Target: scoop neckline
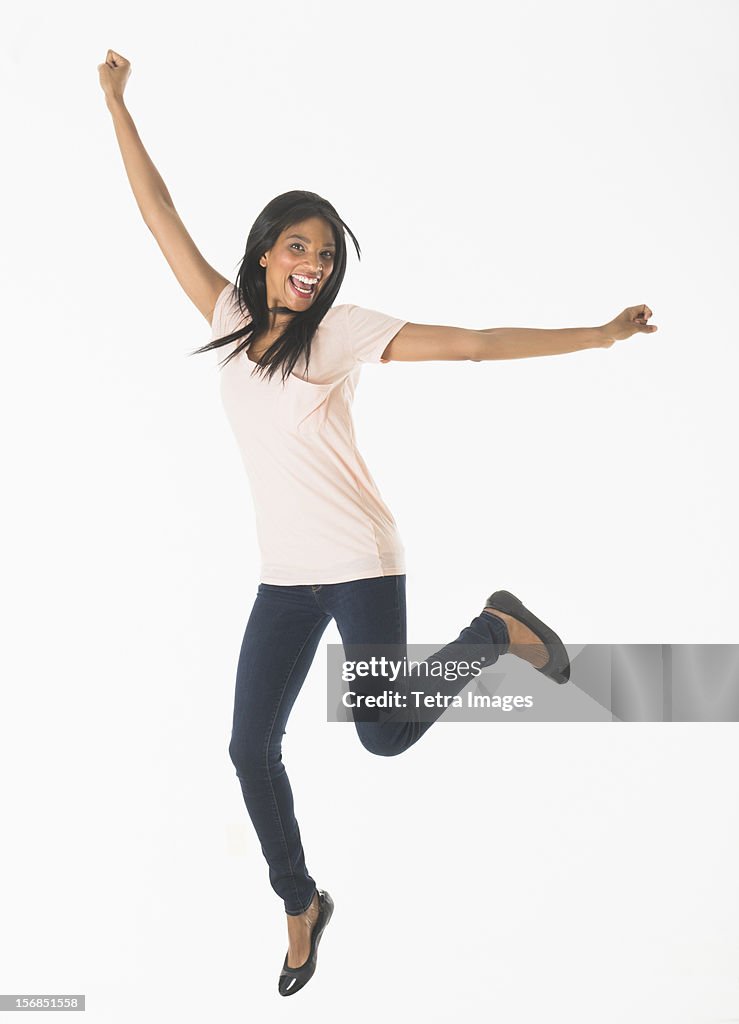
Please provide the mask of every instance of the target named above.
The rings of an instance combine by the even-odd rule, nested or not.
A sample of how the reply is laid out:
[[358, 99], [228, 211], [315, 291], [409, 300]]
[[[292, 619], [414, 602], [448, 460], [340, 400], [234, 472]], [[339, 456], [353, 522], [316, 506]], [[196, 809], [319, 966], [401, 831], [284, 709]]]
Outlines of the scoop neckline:
[[[315, 389], [323, 389], [325, 390], [333, 388], [337, 382], [323, 383], [307, 380], [292, 370], [288, 375], [288, 380], [296, 380], [302, 384]], [[255, 361], [248, 359], [248, 352], [243, 352], [247, 360], [252, 366], [257, 365]], [[255, 375], [252, 370], [248, 375], [250, 379]], [[272, 379], [277, 381], [278, 374]]]

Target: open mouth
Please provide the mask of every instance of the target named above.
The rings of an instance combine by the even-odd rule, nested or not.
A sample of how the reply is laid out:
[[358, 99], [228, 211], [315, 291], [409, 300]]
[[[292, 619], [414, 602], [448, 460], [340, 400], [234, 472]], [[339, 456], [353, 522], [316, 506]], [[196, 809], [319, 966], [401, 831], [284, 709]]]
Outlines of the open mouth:
[[294, 291], [300, 296], [305, 297], [312, 295], [315, 291], [318, 283], [318, 279], [302, 275], [289, 275], [290, 283]]

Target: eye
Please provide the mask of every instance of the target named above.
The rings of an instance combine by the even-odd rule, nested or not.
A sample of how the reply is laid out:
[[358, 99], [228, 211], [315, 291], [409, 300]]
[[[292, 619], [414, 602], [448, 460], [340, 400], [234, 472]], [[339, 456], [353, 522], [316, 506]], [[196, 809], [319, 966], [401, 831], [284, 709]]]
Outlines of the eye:
[[[327, 257], [333, 261], [335, 254], [331, 251], [327, 250], [322, 253], [322, 255]], [[291, 247], [299, 247], [302, 251], [303, 247], [302, 244], [298, 242], [294, 242], [296, 243], [291, 243]]]

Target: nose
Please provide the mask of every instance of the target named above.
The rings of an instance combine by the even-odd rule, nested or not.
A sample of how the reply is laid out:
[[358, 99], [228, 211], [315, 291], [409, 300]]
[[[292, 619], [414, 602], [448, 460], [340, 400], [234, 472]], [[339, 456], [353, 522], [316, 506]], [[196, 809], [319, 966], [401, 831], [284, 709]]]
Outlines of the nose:
[[302, 263], [298, 262], [298, 265], [304, 273], [310, 276], [315, 276], [321, 278], [324, 276], [324, 265], [322, 260], [318, 258], [309, 261], [309, 254], [305, 254], [305, 262]]

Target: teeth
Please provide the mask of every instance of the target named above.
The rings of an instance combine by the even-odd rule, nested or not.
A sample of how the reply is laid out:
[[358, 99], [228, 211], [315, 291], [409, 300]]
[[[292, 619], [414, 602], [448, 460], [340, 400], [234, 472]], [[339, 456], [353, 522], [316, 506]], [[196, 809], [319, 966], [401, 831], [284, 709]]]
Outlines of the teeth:
[[292, 277], [303, 282], [307, 284], [315, 284], [318, 282], [318, 278], [314, 278], [308, 277], [301, 275], [296, 275], [292, 275]]

